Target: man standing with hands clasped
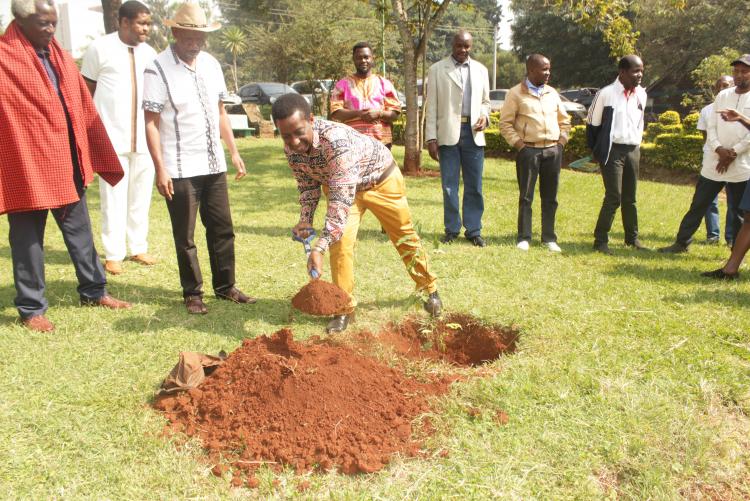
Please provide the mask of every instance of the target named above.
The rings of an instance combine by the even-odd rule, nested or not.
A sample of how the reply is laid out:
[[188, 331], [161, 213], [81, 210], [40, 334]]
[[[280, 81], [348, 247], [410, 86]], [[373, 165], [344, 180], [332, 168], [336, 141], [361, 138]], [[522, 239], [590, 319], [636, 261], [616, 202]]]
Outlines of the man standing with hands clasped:
[[[489, 85], [487, 68], [469, 57], [473, 42], [471, 34], [462, 30], [453, 35], [452, 54], [431, 66], [427, 81], [425, 136], [429, 155], [440, 164], [443, 198], [445, 235], [440, 239], [444, 243], [450, 243], [457, 238], [463, 225], [466, 238], [476, 247], [485, 247], [486, 243], [481, 234], [484, 205], [482, 190], [482, 179], [485, 141], [483, 131], [489, 124]], [[459, 209], [459, 177], [463, 174], [464, 192], [462, 208], [463, 220]]]
[[207, 33], [219, 29], [219, 23], [208, 24], [205, 14], [197, 4], [187, 3], [179, 7], [173, 18], [164, 22], [173, 29], [174, 44], [161, 53], [145, 71], [143, 105], [145, 113], [147, 143], [155, 166], [158, 191], [166, 200], [172, 226], [185, 305], [189, 314], [207, 314], [207, 309], [202, 299], [203, 281], [194, 240], [196, 217], [198, 210], [205, 229], [212, 274], [212, 285], [217, 298], [245, 304], [257, 302], [255, 298], [248, 297], [235, 287], [235, 265], [234, 234], [227, 189], [225, 156], [219, 138], [223, 139], [230, 152], [233, 164], [237, 170], [236, 181], [245, 176], [245, 166], [234, 141], [231, 125], [221, 99], [227, 92], [221, 68], [217, 60], [201, 50], [206, 41]]
[[532, 54], [526, 60], [527, 78], [508, 92], [501, 113], [500, 130], [506, 141], [517, 149], [516, 170], [520, 194], [519, 198], [517, 248], [524, 251], [529, 249], [532, 226], [532, 206], [536, 181], [539, 176], [542, 216], [542, 242], [552, 252], [561, 252], [555, 231], [555, 217], [558, 204], [557, 195], [563, 150], [570, 128], [570, 120], [555, 89], [547, 85], [550, 75], [550, 61], [542, 54]]

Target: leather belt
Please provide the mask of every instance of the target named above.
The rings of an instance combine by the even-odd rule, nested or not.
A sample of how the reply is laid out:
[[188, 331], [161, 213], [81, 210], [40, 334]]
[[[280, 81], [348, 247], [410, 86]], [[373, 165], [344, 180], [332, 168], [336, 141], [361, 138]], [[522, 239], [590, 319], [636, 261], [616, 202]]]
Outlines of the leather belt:
[[376, 182], [376, 184], [379, 184], [386, 180], [397, 166], [395, 162], [393, 162], [381, 175]]
[[554, 146], [555, 146], [559, 143], [555, 141], [542, 141], [538, 142], [524, 142], [525, 145], [529, 147], [540, 148], [548, 148]]

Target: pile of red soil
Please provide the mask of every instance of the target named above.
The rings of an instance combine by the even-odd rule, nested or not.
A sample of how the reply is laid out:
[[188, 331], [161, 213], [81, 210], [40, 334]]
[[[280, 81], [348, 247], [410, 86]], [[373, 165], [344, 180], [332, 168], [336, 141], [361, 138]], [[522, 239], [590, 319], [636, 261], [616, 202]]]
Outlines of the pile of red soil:
[[344, 313], [350, 301], [350, 297], [343, 289], [332, 283], [321, 280], [312, 280], [299, 291], [292, 299], [292, 305], [297, 309], [305, 313], [313, 315], [334, 315]]
[[[160, 398], [154, 406], [165, 413], [171, 430], [200, 438], [214, 461], [224, 458], [230, 462], [234, 470], [233, 485], [241, 485], [243, 470], [249, 473], [247, 484], [258, 483], [251, 471], [265, 463], [273, 466], [290, 465], [298, 471], [336, 469], [347, 474], [376, 471], [384, 467], [395, 453], [415, 455], [420, 445], [412, 436], [412, 422], [429, 410], [428, 397], [446, 392], [448, 383], [441, 381], [428, 384], [409, 379], [399, 370], [358, 354], [351, 349], [322, 342], [307, 344], [294, 342], [291, 330], [284, 329], [271, 336], [245, 340], [239, 348], [197, 388], [184, 393]], [[222, 476], [227, 467], [217, 465], [215, 473]]]
[[483, 324], [477, 319], [469, 315], [456, 313], [446, 315], [433, 323], [417, 317], [408, 318], [400, 324], [388, 326], [376, 336], [379, 341], [390, 346], [400, 355], [413, 359], [440, 360], [463, 366], [476, 366], [497, 359], [502, 354], [515, 352], [519, 332], [517, 328]]

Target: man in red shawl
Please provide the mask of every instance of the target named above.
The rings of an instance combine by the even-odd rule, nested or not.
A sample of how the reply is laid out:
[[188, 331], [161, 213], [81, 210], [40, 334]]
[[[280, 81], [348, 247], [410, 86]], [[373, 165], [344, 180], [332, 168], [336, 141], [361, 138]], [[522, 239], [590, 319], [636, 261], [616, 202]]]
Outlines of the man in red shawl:
[[16, 292], [15, 303], [24, 325], [32, 330], [46, 332], [54, 330], [54, 325], [44, 316], [49, 304], [45, 298], [44, 255], [43, 245], [47, 213], [51, 211], [61, 231], [76, 271], [81, 304], [117, 309], [130, 307], [129, 303], [114, 298], [107, 293], [105, 274], [94, 245], [85, 194], [86, 187], [92, 180], [95, 171], [113, 186], [123, 177], [123, 171], [83, 80], [73, 60], [53, 38], [56, 29], [57, 15], [53, 0], [12, 0], [11, 9], [15, 19], [0, 38], [0, 145], [3, 157], [0, 173], [0, 214], [8, 213], [10, 243]]

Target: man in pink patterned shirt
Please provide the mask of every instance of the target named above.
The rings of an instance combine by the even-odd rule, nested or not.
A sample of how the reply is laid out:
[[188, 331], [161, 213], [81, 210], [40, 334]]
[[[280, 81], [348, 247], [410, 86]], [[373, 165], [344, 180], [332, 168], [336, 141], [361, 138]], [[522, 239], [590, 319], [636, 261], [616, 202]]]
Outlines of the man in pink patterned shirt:
[[393, 85], [390, 81], [383, 77], [372, 74], [372, 68], [374, 60], [371, 45], [367, 42], [358, 42], [353, 48], [353, 61], [356, 69], [355, 73], [338, 81], [332, 90], [330, 99], [331, 119], [345, 123], [361, 133], [372, 137], [380, 141], [390, 149], [392, 142], [392, 122], [398, 118], [401, 109], [401, 105]]
[[352, 319], [356, 301], [352, 295], [354, 287], [353, 252], [361, 217], [368, 209], [375, 215], [397, 250], [419, 290], [429, 295], [424, 305], [425, 309], [434, 316], [441, 314], [442, 304], [437, 291], [437, 278], [429, 271], [426, 253], [413, 226], [406, 196], [403, 177], [390, 152], [384, 144], [347, 126], [313, 117], [308, 102], [300, 94], [285, 94], [272, 105], [272, 116], [283, 140], [288, 163], [297, 182], [301, 207], [299, 223], [291, 231], [305, 239], [312, 228], [314, 214], [323, 191], [327, 195], [328, 204], [323, 231], [315, 244], [308, 263], [308, 269], [322, 273], [322, 255], [330, 250], [332, 281], [351, 296], [347, 310], [330, 321], [327, 328], [328, 333], [344, 331]]

